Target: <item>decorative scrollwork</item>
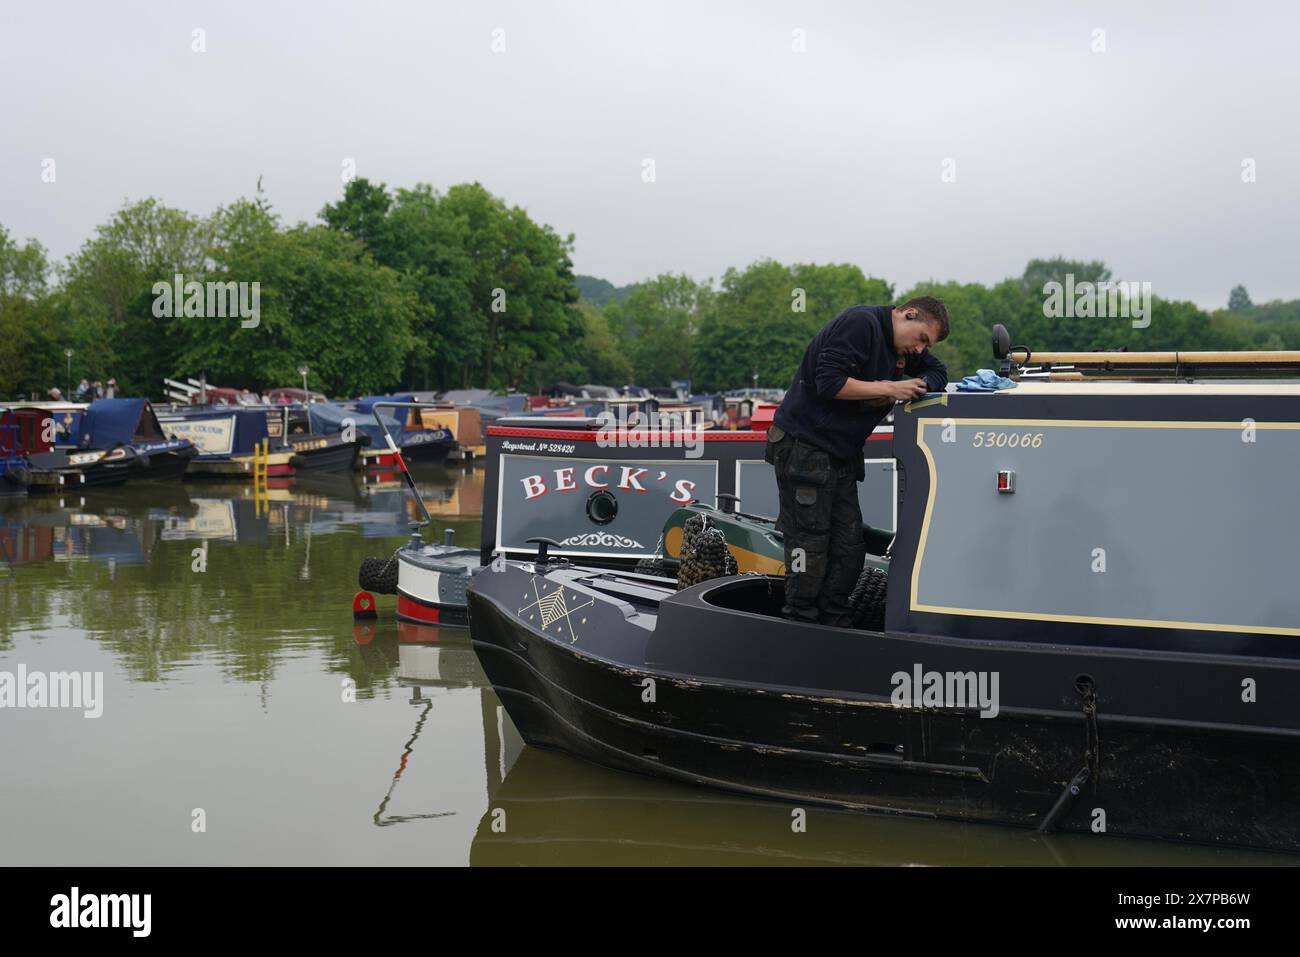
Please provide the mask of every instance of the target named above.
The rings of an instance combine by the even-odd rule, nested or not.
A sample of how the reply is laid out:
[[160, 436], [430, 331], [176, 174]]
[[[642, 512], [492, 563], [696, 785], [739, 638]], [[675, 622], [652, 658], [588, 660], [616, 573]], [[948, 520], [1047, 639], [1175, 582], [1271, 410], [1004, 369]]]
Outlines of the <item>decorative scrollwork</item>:
[[561, 542], [561, 546], [582, 547], [628, 548], [635, 548], [639, 549], [643, 547], [639, 542], [624, 536], [608, 532], [590, 532], [569, 537]]

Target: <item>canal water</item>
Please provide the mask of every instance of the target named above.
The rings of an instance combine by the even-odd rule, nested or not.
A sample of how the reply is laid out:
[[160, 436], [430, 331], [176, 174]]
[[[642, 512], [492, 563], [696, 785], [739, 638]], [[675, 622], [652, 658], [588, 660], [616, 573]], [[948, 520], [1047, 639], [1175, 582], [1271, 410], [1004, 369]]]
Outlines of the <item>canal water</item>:
[[[361, 558], [391, 554], [406, 538], [413, 505], [397, 482], [331, 474], [286, 481], [258, 496], [249, 484], [147, 483], [59, 498], [0, 499], [0, 672], [103, 672], [102, 716], [69, 709], [0, 708], [0, 865], [757, 864], [1036, 865], [1297, 863], [1281, 856], [1096, 837], [1044, 837], [995, 827], [885, 818], [808, 807], [804, 831], [793, 830], [792, 807], [616, 772], [524, 745], [484, 678], [463, 630], [398, 626], [391, 597], [380, 596], [380, 620], [368, 627], [355, 625], [349, 610]], [[449, 527], [460, 544], [479, 542], [483, 470], [439, 467], [416, 472], [439, 537]]]

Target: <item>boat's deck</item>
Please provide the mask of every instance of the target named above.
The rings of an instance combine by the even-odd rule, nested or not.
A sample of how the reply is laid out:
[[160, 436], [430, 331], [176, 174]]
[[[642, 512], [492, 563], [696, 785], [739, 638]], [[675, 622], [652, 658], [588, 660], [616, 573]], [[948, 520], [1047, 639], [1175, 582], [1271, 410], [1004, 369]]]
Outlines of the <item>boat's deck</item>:
[[[634, 572], [612, 571], [577, 566], [548, 574], [549, 578], [577, 591], [588, 591], [630, 606], [626, 611], [639, 625], [654, 629], [662, 603], [679, 594], [674, 579]], [[784, 600], [783, 580], [780, 576], [752, 575], [744, 576], [729, 587], [709, 592], [707, 602], [715, 606], [780, 619]]]

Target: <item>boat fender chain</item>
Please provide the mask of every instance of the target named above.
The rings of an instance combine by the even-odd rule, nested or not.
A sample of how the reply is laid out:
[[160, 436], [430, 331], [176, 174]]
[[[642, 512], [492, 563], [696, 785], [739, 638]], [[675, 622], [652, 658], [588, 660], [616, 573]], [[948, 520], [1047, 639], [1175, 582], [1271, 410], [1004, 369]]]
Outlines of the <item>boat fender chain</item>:
[[1099, 779], [1100, 749], [1097, 722], [1097, 696], [1095, 682], [1090, 675], [1081, 675], [1076, 678], [1075, 689], [1082, 699], [1082, 707], [1085, 720], [1086, 740], [1085, 764], [1067, 783], [1054, 804], [1037, 829], [1038, 833], [1050, 833], [1060, 819], [1074, 803], [1087, 783], [1091, 781], [1094, 794]]

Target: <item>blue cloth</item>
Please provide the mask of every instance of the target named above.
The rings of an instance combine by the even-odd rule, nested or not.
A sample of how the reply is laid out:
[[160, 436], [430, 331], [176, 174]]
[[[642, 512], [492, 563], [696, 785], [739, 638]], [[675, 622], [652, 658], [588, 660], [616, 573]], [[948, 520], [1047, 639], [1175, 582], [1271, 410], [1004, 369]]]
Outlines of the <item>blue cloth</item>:
[[979, 369], [975, 375], [964, 377], [956, 386], [957, 391], [972, 392], [992, 392], [1011, 389], [1016, 387], [1016, 383], [1007, 378], [998, 375], [991, 369]]

